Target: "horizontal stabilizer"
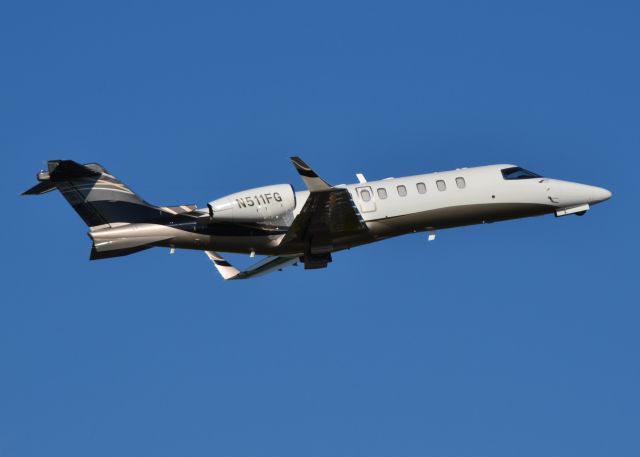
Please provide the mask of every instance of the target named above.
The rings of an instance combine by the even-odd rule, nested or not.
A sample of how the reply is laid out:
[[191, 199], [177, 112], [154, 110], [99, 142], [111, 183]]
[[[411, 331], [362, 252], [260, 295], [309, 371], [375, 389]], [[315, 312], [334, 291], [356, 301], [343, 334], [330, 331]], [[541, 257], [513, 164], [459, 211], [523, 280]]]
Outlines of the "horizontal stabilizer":
[[[72, 160], [53, 160], [47, 162], [48, 168], [48, 180], [55, 181], [66, 181], [72, 179], [92, 177], [96, 177], [101, 176], [102, 172], [91, 168], [92, 165], [95, 167], [96, 164], [82, 165]], [[38, 179], [42, 179], [40, 175]]]
[[39, 183], [27, 190], [22, 193], [22, 195], [40, 195], [52, 191], [56, 189], [56, 184], [48, 181], [39, 182]]
[[97, 164], [92, 164], [82, 165], [74, 161], [68, 160], [52, 160], [47, 162], [48, 171], [42, 171], [36, 175], [39, 183], [21, 194], [24, 195], [39, 195], [53, 190], [57, 187], [56, 184], [73, 179], [88, 178], [95, 178], [101, 176], [102, 172], [106, 170]]
[[240, 271], [215, 252], [211, 251], [204, 251], [211, 260], [218, 271], [225, 280], [247, 279], [267, 274], [275, 271], [279, 271], [288, 266], [298, 263], [298, 256], [279, 257], [271, 256], [265, 258], [259, 262], [251, 266], [246, 271]]

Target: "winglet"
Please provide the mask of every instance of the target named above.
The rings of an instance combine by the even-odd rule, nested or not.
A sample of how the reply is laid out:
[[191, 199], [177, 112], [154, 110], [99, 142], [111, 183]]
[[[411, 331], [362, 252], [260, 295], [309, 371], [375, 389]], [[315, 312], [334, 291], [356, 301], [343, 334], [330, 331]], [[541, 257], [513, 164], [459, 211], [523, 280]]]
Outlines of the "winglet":
[[210, 259], [213, 263], [215, 267], [222, 276], [224, 280], [228, 280], [233, 279], [239, 275], [240, 271], [227, 262], [226, 260], [213, 251], [205, 251], [206, 254]]
[[244, 271], [240, 271], [234, 267], [218, 254], [212, 251], [204, 251], [212, 261], [218, 271], [225, 280], [235, 280], [246, 279], [267, 274], [276, 271], [280, 271], [285, 267], [293, 264], [297, 264], [298, 260], [298, 256], [268, 256]]
[[325, 181], [316, 174], [300, 157], [295, 156], [290, 159], [310, 192], [317, 192], [330, 190], [332, 186]]

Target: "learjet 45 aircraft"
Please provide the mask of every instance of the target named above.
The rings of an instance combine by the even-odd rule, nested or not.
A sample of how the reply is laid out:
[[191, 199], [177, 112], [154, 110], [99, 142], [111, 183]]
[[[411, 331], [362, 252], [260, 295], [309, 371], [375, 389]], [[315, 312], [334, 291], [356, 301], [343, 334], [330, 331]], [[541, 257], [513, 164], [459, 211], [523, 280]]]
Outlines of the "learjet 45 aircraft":
[[[26, 191], [24, 195], [37, 195], [58, 189], [87, 225], [92, 243], [91, 260], [122, 256], [158, 246], [174, 249], [191, 249], [204, 251], [225, 280], [251, 278], [302, 262], [305, 269], [326, 268], [334, 252], [404, 234], [426, 231], [432, 241], [437, 230], [468, 225], [493, 222], [553, 213], [557, 216], [583, 215], [592, 205], [610, 199], [611, 193], [604, 188], [547, 178], [514, 165], [492, 165], [368, 182], [362, 174], [356, 174], [359, 183], [331, 186], [298, 157], [291, 157], [292, 162], [308, 190], [296, 192], [290, 184], [279, 184], [245, 190], [211, 201], [206, 208], [198, 209], [195, 205], [155, 206], [145, 201], [100, 165], [93, 163], [82, 165], [70, 160], [48, 161], [48, 171], [41, 171], [37, 176], [39, 183]], [[239, 271], [219, 255], [218, 251], [267, 256], [263, 260], [243, 271]]]

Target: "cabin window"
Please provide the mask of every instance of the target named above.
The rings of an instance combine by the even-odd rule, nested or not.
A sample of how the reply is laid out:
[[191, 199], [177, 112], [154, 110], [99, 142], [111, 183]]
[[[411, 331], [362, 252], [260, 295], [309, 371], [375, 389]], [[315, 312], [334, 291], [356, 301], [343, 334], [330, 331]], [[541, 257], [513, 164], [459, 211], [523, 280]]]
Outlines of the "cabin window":
[[459, 189], [463, 189], [466, 187], [466, 183], [464, 178], [462, 177], [458, 177], [455, 179], [456, 183], [456, 184]]
[[541, 178], [542, 176], [530, 171], [524, 169], [520, 167], [512, 167], [506, 168], [501, 170], [504, 179], [507, 180], [532, 179], [533, 178]]
[[437, 190], [441, 191], [445, 191], [446, 189], [446, 184], [444, 180], [440, 180], [436, 181]]
[[420, 182], [416, 184], [416, 187], [419, 194], [425, 194], [426, 192], [426, 187], [425, 183], [421, 182]]
[[371, 200], [371, 193], [368, 191], [370, 190], [363, 189], [360, 193], [361, 196], [363, 201], [367, 202]]
[[404, 185], [400, 185], [398, 186], [397, 187], [397, 191], [399, 196], [403, 197], [407, 195], [407, 190], [405, 186]]
[[377, 191], [377, 193], [380, 199], [386, 199], [387, 197], [387, 192], [385, 188], [378, 188]]

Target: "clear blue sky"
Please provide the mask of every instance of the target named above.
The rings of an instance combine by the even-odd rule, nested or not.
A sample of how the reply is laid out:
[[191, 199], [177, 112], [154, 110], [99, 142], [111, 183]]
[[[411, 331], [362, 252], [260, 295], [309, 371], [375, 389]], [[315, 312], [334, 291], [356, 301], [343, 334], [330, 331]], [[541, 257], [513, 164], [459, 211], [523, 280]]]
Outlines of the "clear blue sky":
[[[638, 177], [640, 142], [640, 8], [637, 2], [256, 2], [24, 2], [4, 2], [0, 10], [0, 150], [3, 158], [2, 301], [0, 308], [0, 457], [203, 456], [640, 456], [640, 397], [638, 279]], [[517, 163], [542, 174], [610, 188], [615, 197], [582, 217], [544, 217], [441, 232], [433, 244], [421, 233], [337, 254], [327, 270], [305, 272], [300, 268], [247, 282], [223, 283], [203, 253], [157, 249], [120, 259], [90, 262], [86, 227], [58, 194], [19, 198], [48, 158], [101, 163], [145, 198], [156, 204], [199, 204], [247, 187], [284, 182], [303, 188], [287, 157], [299, 154], [332, 183], [353, 182], [356, 171], [377, 178], [502, 162]]]

